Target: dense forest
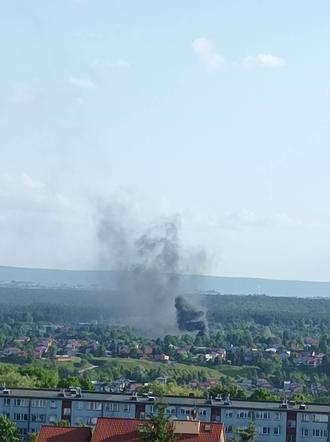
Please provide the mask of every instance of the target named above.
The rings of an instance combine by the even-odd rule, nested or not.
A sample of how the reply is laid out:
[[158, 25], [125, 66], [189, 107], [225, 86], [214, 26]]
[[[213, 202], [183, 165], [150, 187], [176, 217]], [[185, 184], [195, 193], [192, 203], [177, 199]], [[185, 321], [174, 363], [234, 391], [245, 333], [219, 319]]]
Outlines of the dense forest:
[[260, 295], [250, 295], [246, 296], [232, 295], [207, 295], [202, 297], [202, 301], [208, 311], [209, 320], [213, 322], [229, 323], [235, 320], [252, 320], [260, 324], [269, 325], [275, 323], [289, 324], [293, 322], [302, 321], [307, 321], [316, 322], [320, 324], [330, 324], [330, 298], [307, 298], [285, 297], [279, 297]]
[[[279, 323], [288, 324], [299, 321], [312, 321], [327, 326], [330, 316], [330, 298], [314, 298], [282, 297], [259, 295], [251, 295], [211, 294], [191, 295], [187, 294], [186, 298], [205, 306], [208, 313], [208, 318], [211, 323], [229, 323], [236, 320], [252, 320], [259, 324], [269, 325], [273, 323]], [[21, 312], [28, 311], [34, 314], [37, 305], [44, 305], [43, 313], [47, 315], [46, 321], [52, 319], [48, 316], [53, 313], [54, 322], [59, 310], [68, 311], [66, 318], [72, 317], [73, 322], [76, 314], [90, 319], [99, 319], [105, 316], [109, 317], [114, 316], [111, 299], [120, 295], [112, 291], [103, 290], [58, 288], [28, 288], [0, 287], [0, 300], [1, 310], [6, 314], [13, 309], [4, 306], [14, 304], [20, 307]], [[47, 314], [46, 305], [50, 305], [50, 310]], [[24, 306], [28, 306], [25, 310]]]

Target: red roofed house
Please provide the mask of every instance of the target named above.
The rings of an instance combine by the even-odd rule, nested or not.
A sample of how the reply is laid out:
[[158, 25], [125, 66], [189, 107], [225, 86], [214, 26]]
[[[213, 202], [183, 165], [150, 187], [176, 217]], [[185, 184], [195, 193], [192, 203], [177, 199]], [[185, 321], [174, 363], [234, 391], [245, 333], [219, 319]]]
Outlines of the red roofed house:
[[[146, 420], [136, 419], [102, 418], [98, 418], [91, 442], [140, 442], [141, 440], [138, 431], [141, 426], [145, 424]], [[204, 423], [197, 421], [188, 420], [184, 421], [175, 420], [173, 422], [174, 432], [177, 437], [177, 441], [184, 442], [225, 442], [224, 431], [223, 425], [219, 423]]]
[[91, 429], [83, 427], [61, 427], [47, 426], [43, 426], [40, 430], [38, 435], [37, 442], [91, 442]]

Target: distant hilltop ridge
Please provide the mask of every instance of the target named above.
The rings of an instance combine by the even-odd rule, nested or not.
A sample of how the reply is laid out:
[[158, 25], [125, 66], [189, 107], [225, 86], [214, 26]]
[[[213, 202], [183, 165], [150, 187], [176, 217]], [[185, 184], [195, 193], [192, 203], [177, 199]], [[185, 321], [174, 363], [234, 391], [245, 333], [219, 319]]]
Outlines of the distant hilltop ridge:
[[[239, 294], [243, 295], [256, 294], [274, 296], [319, 297], [330, 297], [330, 282], [283, 280], [277, 280], [257, 278], [235, 277], [208, 276], [200, 275], [187, 275], [183, 274], [179, 276], [179, 290], [186, 293], [207, 292], [210, 294]], [[62, 270], [30, 268], [0, 266], [0, 286], [29, 287], [35, 288], [48, 287], [57, 287], [88, 289], [94, 288], [103, 289], [114, 289], [116, 280], [117, 271], [90, 271]]]

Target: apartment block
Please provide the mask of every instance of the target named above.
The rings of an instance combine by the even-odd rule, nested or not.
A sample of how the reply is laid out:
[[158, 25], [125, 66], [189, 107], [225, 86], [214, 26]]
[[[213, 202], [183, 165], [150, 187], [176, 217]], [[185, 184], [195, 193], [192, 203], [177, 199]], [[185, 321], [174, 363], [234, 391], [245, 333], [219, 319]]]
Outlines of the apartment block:
[[[256, 435], [255, 442], [329, 442], [330, 405], [303, 404], [297, 405], [290, 403], [223, 400], [219, 397], [214, 399], [166, 396], [162, 400], [166, 408], [166, 414], [169, 419], [186, 420], [197, 420], [203, 423], [220, 422], [224, 424], [228, 441], [234, 438], [238, 430], [246, 428], [250, 421], [254, 423]], [[0, 413], [4, 414], [17, 424], [23, 441], [28, 432], [36, 431], [43, 425], [50, 425], [62, 419], [66, 419], [73, 426], [85, 425], [93, 427], [99, 417], [106, 418], [146, 419], [157, 412], [158, 398], [148, 395], [133, 395], [110, 393], [85, 392], [75, 388], [63, 390], [31, 389], [0, 389]]]

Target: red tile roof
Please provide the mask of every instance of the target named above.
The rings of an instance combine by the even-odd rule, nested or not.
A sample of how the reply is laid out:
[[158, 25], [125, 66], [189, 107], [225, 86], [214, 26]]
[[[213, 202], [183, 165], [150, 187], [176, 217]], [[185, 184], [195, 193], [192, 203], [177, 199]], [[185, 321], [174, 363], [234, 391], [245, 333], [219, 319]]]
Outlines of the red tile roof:
[[[137, 431], [138, 426], [142, 425], [146, 422], [144, 420], [136, 419], [102, 418], [98, 418], [91, 442], [140, 442], [141, 440]], [[224, 442], [224, 436], [223, 425], [219, 423], [209, 423], [211, 424], [200, 423], [200, 430], [198, 434], [177, 434], [177, 440], [181, 442]]]
[[91, 431], [89, 428], [77, 427], [61, 427], [47, 426], [43, 426], [40, 430], [38, 435], [37, 442], [91, 442]]

